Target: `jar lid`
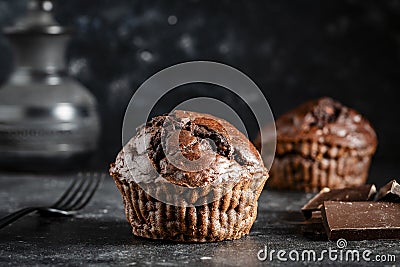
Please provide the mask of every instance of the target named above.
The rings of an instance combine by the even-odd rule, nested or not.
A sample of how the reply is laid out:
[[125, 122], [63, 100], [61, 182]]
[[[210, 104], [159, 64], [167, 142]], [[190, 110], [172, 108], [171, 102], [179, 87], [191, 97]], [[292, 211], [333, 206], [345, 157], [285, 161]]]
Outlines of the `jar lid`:
[[52, 0], [29, 0], [27, 4], [27, 12], [25, 16], [18, 18], [14, 25], [7, 27], [3, 28], [4, 34], [9, 35], [24, 35], [37, 34], [54, 35], [67, 34], [71, 32], [71, 29], [60, 25], [58, 23], [54, 18], [53, 14], [54, 4]]

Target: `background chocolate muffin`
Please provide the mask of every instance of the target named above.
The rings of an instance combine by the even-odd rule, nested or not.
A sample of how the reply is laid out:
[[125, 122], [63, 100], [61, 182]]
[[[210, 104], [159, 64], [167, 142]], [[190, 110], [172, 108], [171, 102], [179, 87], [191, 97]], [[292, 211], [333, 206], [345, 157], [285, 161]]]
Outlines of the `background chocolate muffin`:
[[[244, 135], [228, 122], [210, 115], [184, 111], [175, 111], [167, 116], [158, 116], [137, 130], [136, 136], [131, 139], [118, 155], [116, 161], [111, 166], [110, 173], [122, 195], [126, 214], [135, 235], [149, 238], [191, 242], [205, 242], [239, 238], [248, 233], [257, 216], [257, 201], [268, 175], [259, 153]], [[165, 151], [166, 141], [179, 131], [177, 149], [184, 158], [171, 162], [178, 154]], [[179, 166], [180, 160], [201, 161], [195, 164], [204, 166], [194, 171], [187, 170], [186, 166]], [[213, 150], [213, 156], [207, 155]]]
[[364, 184], [367, 178], [370, 163], [377, 146], [377, 137], [370, 123], [357, 112], [330, 98], [322, 98], [305, 103], [283, 115], [276, 121], [277, 137], [276, 157], [271, 168], [271, 176], [269, 184], [272, 188], [294, 190], [317, 191], [324, 187], [335, 188], [350, 187]]

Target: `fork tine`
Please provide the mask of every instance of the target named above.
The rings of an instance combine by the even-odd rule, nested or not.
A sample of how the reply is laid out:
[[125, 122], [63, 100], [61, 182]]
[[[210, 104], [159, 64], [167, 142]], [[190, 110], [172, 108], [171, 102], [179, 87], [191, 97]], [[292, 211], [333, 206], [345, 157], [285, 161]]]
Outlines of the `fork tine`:
[[85, 207], [90, 201], [99, 187], [103, 180], [105, 175], [103, 173], [98, 179], [94, 179], [96, 180], [91, 190], [87, 191], [87, 193], [82, 195], [82, 196], [87, 195], [86, 199], [83, 198], [83, 196], [80, 200], [80, 204], [78, 205], [76, 205], [71, 209], [76, 211], [81, 209]]
[[82, 201], [83, 197], [84, 199], [87, 193], [88, 195], [89, 190], [94, 182], [94, 176], [97, 176], [97, 174], [91, 175], [88, 173], [86, 173], [85, 183], [78, 189], [71, 200], [66, 203], [60, 207], [58, 208], [65, 210], [71, 210]]
[[102, 174], [98, 180], [97, 176], [97, 172], [93, 175], [86, 174], [87, 180], [79, 172], [78, 176], [71, 184], [58, 200], [54, 204], [50, 206], [46, 206], [38, 207], [37, 206], [25, 208], [0, 219], [0, 229], [5, 226], [26, 215], [34, 211], [38, 211], [42, 214], [53, 214], [72, 215], [77, 211], [85, 207], [90, 201], [94, 195], [96, 191], [102, 182], [106, 174]]
[[72, 201], [73, 201], [76, 196], [79, 192], [81, 188], [84, 184], [86, 180], [84, 175], [80, 174], [78, 174], [78, 177], [74, 183], [74, 186], [70, 187], [64, 194], [62, 198], [50, 207], [54, 208], [61, 209]]
[[72, 190], [77, 184], [81, 179], [81, 173], [78, 173], [78, 177], [75, 179], [74, 180], [67, 189], [57, 201], [50, 206], [53, 207], [60, 205], [68, 196]]

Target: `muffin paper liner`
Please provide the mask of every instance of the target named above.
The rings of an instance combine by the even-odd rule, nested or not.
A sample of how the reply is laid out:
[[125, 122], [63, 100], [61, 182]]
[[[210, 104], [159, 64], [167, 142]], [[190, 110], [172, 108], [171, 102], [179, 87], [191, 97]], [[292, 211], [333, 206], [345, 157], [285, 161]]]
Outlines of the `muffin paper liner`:
[[[227, 190], [221, 185], [213, 190], [214, 198], [216, 200], [211, 203], [195, 206], [177, 206], [166, 204], [152, 197], [143, 189], [137, 183], [112, 175], [118, 188], [122, 194], [126, 216], [132, 227], [133, 234], [142, 237], [156, 239], [163, 239], [182, 242], [212, 242], [216, 241], [237, 239], [249, 233], [250, 229], [255, 221], [257, 213], [257, 201], [267, 179], [267, 175], [256, 179], [244, 179], [239, 182], [232, 188]], [[145, 186], [156, 188], [158, 194], [168, 194], [172, 197], [179, 198], [178, 192], [164, 192], [163, 187], [157, 187], [157, 183], [150, 183]], [[195, 196], [194, 202], [198, 201], [201, 196], [209, 194], [209, 189], [205, 188], [203, 194]]]
[[[312, 192], [316, 192], [325, 187], [334, 188], [353, 187], [364, 184], [366, 181], [373, 151], [374, 150], [358, 150], [336, 146], [329, 146], [324, 144], [304, 142], [295, 145], [281, 142], [276, 149], [278, 153], [271, 168], [269, 184], [271, 188]], [[283, 152], [287, 154], [279, 155]]]

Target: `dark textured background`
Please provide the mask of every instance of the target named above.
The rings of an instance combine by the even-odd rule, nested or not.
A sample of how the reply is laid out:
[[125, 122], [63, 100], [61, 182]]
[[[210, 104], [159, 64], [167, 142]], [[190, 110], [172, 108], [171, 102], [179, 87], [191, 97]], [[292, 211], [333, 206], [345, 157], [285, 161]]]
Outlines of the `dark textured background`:
[[[326, 95], [337, 99], [345, 104], [358, 110], [372, 122], [378, 132], [379, 146], [373, 163], [393, 167], [398, 161], [397, 153], [400, 149], [400, 123], [397, 92], [400, 84], [400, 1], [392, 0], [383, 1], [345, 0], [320, 1], [314, 0], [291, 1], [287, 0], [263, 1], [173, 1], [69, 0], [56, 2], [56, 16], [61, 24], [75, 27], [76, 32], [67, 51], [69, 71], [97, 97], [102, 114], [103, 126], [99, 166], [111, 161], [121, 146], [120, 133], [123, 113], [131, 95], [146, 78], [165, 67], [181, 62], [200, 59], [222, 62], [239, 69], [251, 77], [264, 92], [276, 117], [306, 100]], [[24, 11], [24, 1], [2, 1], [0, 3], [0, 26], [9, 25]], [[4, 82], [13, 67], [9, 46], [1, 35], [0, 42], [0, 81]], [[198, 90], [214, 90], [210, 88], [200, 86]], [[227, 96], [227, 103], [234, 102]]]

